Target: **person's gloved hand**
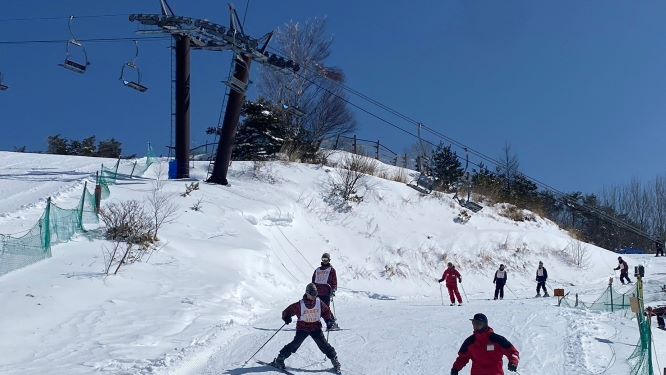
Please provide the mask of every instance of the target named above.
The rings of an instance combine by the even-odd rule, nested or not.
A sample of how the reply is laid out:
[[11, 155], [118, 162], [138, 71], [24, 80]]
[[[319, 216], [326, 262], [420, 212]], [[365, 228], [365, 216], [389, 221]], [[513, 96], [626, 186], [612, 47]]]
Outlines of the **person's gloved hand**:
[[440, 279], [438, 279], [438, 283], [440, 283], [445, 279], [442, 278]]
[[514, 364], [509, 363], [508, 366], [508, 370], [512, 372], [516, 372], [517, 370], [517, 366]]
[[459, 371], [452, 369], [451, 368], [451, 373], [449, 374], [454, 375], [458, 375], [459, 373]]
[[285, 317], [287, 318], [283, 318], [284, 323], [288, 325], [289, 324], [292, 322], [292, 318], [290, 317]]
[[331, 321], [326, 321], [326, 325], [328, 331], [329, 330], [333, 327], [334, 321], [330, 320]]
[[460, 278], [458, 279], [459, 283], [462, 283], [462, 279]]
[[336, 291], [334, 290], [332, 290], [330, 294], [331, 297], [335, 297], [335, 295]]
[[495, 282], [497, 281], [493, 280], [493, 284], [495, 284]]

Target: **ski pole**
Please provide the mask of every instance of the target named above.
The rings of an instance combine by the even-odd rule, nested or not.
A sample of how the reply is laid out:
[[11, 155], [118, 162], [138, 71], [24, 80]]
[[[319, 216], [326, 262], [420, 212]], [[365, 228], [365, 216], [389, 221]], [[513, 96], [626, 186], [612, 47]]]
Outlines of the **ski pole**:
[[519, 298], [513, 291], [510, 287], [506, 286], [509, 291], [518, 299]]
[[442, 287], [441, 283], [439, 284], [440, 292], [442, 306], [444, 306], [444, 301]]
[[467, 303], [469, 303], [469, 299], [467, 295], [463, 285], [462, 286], [462, 282], [460, 285], [462, 290], [463, 290], [463, 294], [465, 295], [465, 299], [467, 300]]
[[286, 323], [284, 323], [265, 343], [245, 362], [241, 368], [244, 368], [250, 360], [251, 360], [258, 354], [260, 350], [264, 348], [277, 334], [278, 333], [288, 324]]

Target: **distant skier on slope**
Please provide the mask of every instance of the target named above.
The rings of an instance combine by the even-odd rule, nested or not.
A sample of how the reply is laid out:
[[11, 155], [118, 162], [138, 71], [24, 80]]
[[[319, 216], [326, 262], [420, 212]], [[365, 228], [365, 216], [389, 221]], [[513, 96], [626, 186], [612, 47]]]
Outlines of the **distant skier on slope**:
[[471, 359], [472, 362], [471, 375], [505, 375], [502, 367], [504, 355], [509, 359], [508, 367], [508, 371], [515, 372], [519, 363], [519, 352], [506, 338], [495, 333], [488, 325], [488, 319], [484, 314], [478, 313], [471, 319], [473, 327], [474, 333], [464, 341], [459, 351], [458, 356], [453, 365], [450, 374], [457, 375]]
[[454, 307], [456, 298], [457, 298], [459, 307], [462, 305], [462, 299], [459, 291], [458, 290], [458, 282], [462, 283], [461, 274], [456, 270], [454, 265], [450, 262], [448, 262], [447, 267], [443, 274], [442, 278], [437, 281], [440, 283], [444, 280], [448, 291], [451, 303], [450, 305]]
[[626, 277], [627, 283], [632, 283], [628, 275], [629, 271], [629, 267], [626, 261], [624, 261], [622, 257], [618, 257], [618, 261], [619, 263], [618, 267], [614, 268], [614, 270], [620, 270], [620, 280], [623, 286], [625, 284], [624, 280]]
[[545, 267], [543, 267], [543, 262], [539, 260], [539, 265], [536, 274], [537, 287], [536, 291], [537, 291], [536, 297], [541, 297], [540, 290], [543, 289], [544, 293], [544, 297], [549, 297], [548, 291], [547, 291], [545, 283], [546, 283], [548, 276], [548, 275], [547, 271]]
[[[316, 286], [318, 291], [319, 297], [327, 306], [331, 306], [331, 299], [334, 297], [337, 290], [337, 275], [335, 270], [330, 263], [331, 258], [329, 253], [324, 253], [321, 258], [321, 263], [320, 267], [316, 268], [312, 277], [312, 281]], [[335, 319], [329, 330], [335, 330], [340, 329]]]
[[503, 264], [501, 264], [499, 268], [495, 273], [493, 281], [495, 285], [494, 300], [498, 300], [498, 295], [500, 300], [504, 298], [504, 287], [506, 283], [507, 279], [507, 273]]
[[658, 240], [655, 241], [656, 255], [654, 256], [664, 256], [664, 248], [662, 243]]
[[306, 286], [306, 292], [301, 301], [295, 303], [287, 307], [282, 313], [282, 320], [287, 324], [292, 323], [292, 316], [297, 316], [296, 334], [292, 342], [283, 347], [276, 358], [269, 365], [285, 370], [285, 365], [284, 361], [292, 354], [296, 352], [303, 342], [308, 336], [312, 337], [318, 347], [331, 361], [336, 371], [339, 372], [341, 367], [335, 350], [327, 341], [322, 331], [321, 319], [324, 319], [329, 328], [333, 323], [334, 317], [329, 308], [320, 298], [317, 298], [317, 288], [313, 282]]

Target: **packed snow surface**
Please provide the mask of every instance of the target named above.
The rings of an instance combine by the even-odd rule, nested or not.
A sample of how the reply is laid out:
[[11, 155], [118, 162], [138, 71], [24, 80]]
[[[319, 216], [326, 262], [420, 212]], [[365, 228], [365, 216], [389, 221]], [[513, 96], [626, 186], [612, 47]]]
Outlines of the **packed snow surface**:
[[[52, 249], [53, 257], [0, 277], [0, 374], [279, 374], [254, 360], [270, 361], [293, 336], [293, 324], [276, 334], [252, 361], [245, 362], [278, 330], [282, 308], [300, 299], [323, 252], [330, 252], [341, 285], [333, 306], [342, 331], [330, 332], [329, 342], [336, 348], [345, 374], [448, 374], [462, 341], [473, 332], [469, 320], [476, 312], [486, 313], [494, 330], [511, 341], [521, 353], [519, 374], [629, 374], [627, 359], [638, 340], [637, 324], [630, 311], [606, 313], [559, 307], [555, 298], [534, 298], [537, 262], [543, 261], [549, 273], [549, 288], [562, 288], [590, 303], [605, 290], [617, 261], [617, 254], [586, 244], [588, 260], [583, 268], [575, 267], [565, 252], [576, 241], [550, 221], [536, 217], [534, 221], [516, 222], [500, 215], [501, 205], [487, 206], [464, 223], [458, 219], [462, 209], [449, 195], [423, 196], [403, 183], [368, 176], [357, 192], [364, 199], [346, 206], [330, 196], [331, 184], [339, 178], [336, 167], [278, 162], [265, 163], [233, 162], [230, 174], [231, 187], [203, 184], [186, 198], [179, 195], [191, 181], [165, 181], [165, 188], [179, 208], [176, 220], [164, 226], [155, 250], [141, 262], [125, 266], [114, 276], [103, 275], [104, 248], [110, 246], [98, 228]], [[111, 165], [113, 161], [102, 159], [2, 152], [0, 160], [0, 234], [19, 233], [35, 224], [49, 195], [62, 207], [74, 207], [86, 180], [90, 184], [100, 164]], [[146, 200], [157, 177], [166, 176], [166, 160], [152, 166], [142, 179], [121, 179], [112, 187], [109, 201]], [[291, 372], [303, 374], [329, 373], [330, 363], [309, 338], [286, 362]], [[664, 258], [629, 256], [629, 265], [646, 264], [648, 301], [660, 302]], [[436, 283], [448, 261], [455, 263], [462, 276], [463, 306], [449, 306], [447, 291]], [[500, 263], [507, 265], [508, 281], [504, 300], [492, 301], [492, 276]], [[655, 369], [660, 358], [666, 365], [666, 332], [655, 329]], [[207, 162], [196, 163], [191, 173], [194, 178], [205, 179]], [[388, 176], [400, 172], [394, 167], [382, 166]], [[131, 165], [121, 162], [121, 172]], [[191, 209], [199, 201], [201, 211]], [[460, 374], [469, 374], [469, 364]]]

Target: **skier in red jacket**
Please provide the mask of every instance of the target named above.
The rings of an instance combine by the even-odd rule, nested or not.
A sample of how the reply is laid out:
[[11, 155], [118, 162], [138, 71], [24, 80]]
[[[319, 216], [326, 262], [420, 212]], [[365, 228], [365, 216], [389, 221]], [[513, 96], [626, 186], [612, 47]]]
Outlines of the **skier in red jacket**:
[[312, 337], [318, 347], [331, 361], [336, 371], [340, 371], [340, 366], [335, 349], [328, 343], [322, 331], [322, 326], [320, 320], [323, 318], [329, 327], [334, 323], [334, 318], [328, 306], [317, 297], [317, 286], [313, 283], [306, 285], [306, 292], [301, 301], [292, 304], [285, 309], [282, 313], [282, 318], [285, 324], [291, 324], [293, 315], [297, 317], [296, 334], [292, 342], [284, 346], [280, 351], [277, 358], [272, 361], [270, 365], [283, 370], [285, 369], [285, 359], [297, 351], [303, 342], [308, 336]]
[[466, 339], [459, 350], [458, 356], [453, 365], [451, 371], [451, 375], [457, 375], [471, 359], [472, 363], [471, 375], [504, 375], [502, 367], [502, 357], [505, 356], [509, 359], [508, 370], [512, 372], [516, 372], [519, 361], [519, 351], [505, 338], [495, 333], [488, 325], [487, 317], [483, 314], [474, 314], [473, 320], [471, 319], [474, 331], [473, 335]]
[[462, 283], [461, 274], [456, 270], [454, 265], [450, 261], [447, 265], [447, 268], [444, 272], [442, 278], [437, 281], [440, 283], [444, 280], [448, 291], [451, 303], [450, 305], [454, 307], [456, 298], [457, 298], [459, 307], [462, 305], [462, 299], [459, 291], [458, 290], [458, 282]]

